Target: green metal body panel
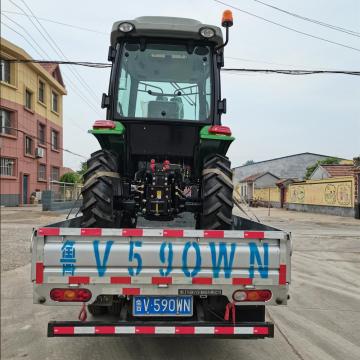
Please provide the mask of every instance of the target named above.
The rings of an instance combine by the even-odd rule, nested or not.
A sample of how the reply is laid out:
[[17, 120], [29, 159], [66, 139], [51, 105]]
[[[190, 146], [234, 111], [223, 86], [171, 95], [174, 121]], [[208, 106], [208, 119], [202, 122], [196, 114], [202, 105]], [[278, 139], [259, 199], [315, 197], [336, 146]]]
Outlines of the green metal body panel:
[[[204, 160], [211, 155], [217, 154], [225, 156], [228, 150], [230, 145], [235, 138], [229, 135], [215, 134], [209, 133], [210, 126], [205, 126], [200, 129], [199, 138], [199, 144], [195, 147], [194, 162], [194, 174], [197, 178], [201, 176]], [[99, 142], [101, 148], [114, 151], [119, 155], [119, 162], [123, 168], [119, 170], [124, 174], [129, 166], [127, 156], [127, 146], [125, 136], [126, 129], [122, 123], [115, 121], [116, 125], [114, 129], [93, 129], [88, 131], [95, 136]]]

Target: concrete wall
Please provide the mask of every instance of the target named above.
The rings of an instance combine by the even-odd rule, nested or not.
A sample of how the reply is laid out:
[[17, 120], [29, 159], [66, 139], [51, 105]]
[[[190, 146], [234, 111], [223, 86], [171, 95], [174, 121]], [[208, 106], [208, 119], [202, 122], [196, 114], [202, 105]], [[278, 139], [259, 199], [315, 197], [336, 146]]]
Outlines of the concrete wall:
[[254, 194], [253, 198], [256, 202], [258, 204], [264, 206], [268, 206], [268, 205], [270, 201], [271, 206], [274, 207], [281, 207], [281, 196], [280, 189], [277, 187], [268, 187], [266, 188], [255, 188], [254, 190]]
[[15, 206], [19, 206], [20, 202], [20, 195], [16, 194], [2, 194], [1, 192], [0, 197], [0, 205], [3, 206], [10, 206], [8, 207]]
[[74, 201], [54, 201], [54, 193], [51, 191], [47, 190], [42, 192], [42, 210], [45, 211], [51, 211], [64, 210], [74, 208], [78, 208], [80, 207], [82, 203], [82, 199], [81, 199]]
[[[320, 213], [342, 216], [346, 216], [355, 217], [356, 211], [354, 192], [355, 188], [355, 182], [353, 177], [349, 177], [335, 178], [320, 180], [309, 180], [305, 182], [289, 184], [285, 192], [284, 207], [291, 210]], [[272, 207], [281, 207], [281, 190], [277, 187], [269, 187], [267, 188], [254, 188], [254, 200], [261, 206], [268, 206], [269, 200]]]
[[238, 181], [246, 177], [257, 173], [269, 171], [276, 176], [280, 178], [292, 178], [303, 179], [305, 175], [307, 166], [313, 165], [319, 160], [326, 159], [328, 156], [309, 153], [304, 153], [266, 161], [264, 161], [249, 165], [241, 166], [234, 169], [234, 181]]
[[348, 217], [355, 217], [355, 209], [353, 208], [336, 207], [332, 206], [309, 205], [303, 204], [290, 204], [292, 203], [286, 205], [289, 210], [318, 213], [334, 215]]

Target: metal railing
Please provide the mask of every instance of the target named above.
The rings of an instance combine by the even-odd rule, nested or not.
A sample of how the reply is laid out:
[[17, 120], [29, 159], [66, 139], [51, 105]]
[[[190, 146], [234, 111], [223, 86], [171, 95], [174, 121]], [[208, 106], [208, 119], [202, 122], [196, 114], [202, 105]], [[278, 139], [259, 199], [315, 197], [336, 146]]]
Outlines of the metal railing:
[[55, 181], [50, 181], [50, 189], [53, 193], [53, 200], [58, 202], [75, 201], [81, 198], [81, 192], [82, 184], [76, 183], [71, 183]]

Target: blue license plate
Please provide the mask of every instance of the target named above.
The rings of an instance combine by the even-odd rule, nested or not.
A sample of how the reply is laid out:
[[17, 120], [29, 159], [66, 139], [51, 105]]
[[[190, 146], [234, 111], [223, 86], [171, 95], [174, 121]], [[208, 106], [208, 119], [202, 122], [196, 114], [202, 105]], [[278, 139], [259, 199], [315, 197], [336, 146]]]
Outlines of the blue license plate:
[[133, 315], [136, 316], [192, 316], [193, 312], [193, 296], [133, 296]]

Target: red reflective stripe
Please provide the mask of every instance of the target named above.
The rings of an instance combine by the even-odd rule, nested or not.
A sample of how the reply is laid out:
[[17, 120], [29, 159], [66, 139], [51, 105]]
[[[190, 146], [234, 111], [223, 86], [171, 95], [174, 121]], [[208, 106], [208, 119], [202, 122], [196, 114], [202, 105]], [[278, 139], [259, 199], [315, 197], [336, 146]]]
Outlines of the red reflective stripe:
[[232, 285], [251, 285], [252, 283], [252, 279], [250, 278], [233, 278], [232, 281]]
[[232, 327], [215, 327], [215, 334], [234, 334], [234, 328]]
[[122, 290], [122, 294], [125, 295], [140, 295], [140, 288], [123, 288]]
[[131, 284], [131, 277], [110, 277], [110, 283], [113, 284]]
[[178, 334], [194, 334], [195, 332], [195, 327], [187, 326], [176, 326], [175, 329], [175, 333]]
[[130, 229], [132, 228], [128, 229], [126, 228], [122, 230], [122, 236], [143, 236], [143, 229]]
[[264, 232], [249, 231], [245, 231], [244, 234], [244, 238], [251, 239], [263, 239], [264, 237]]
[[153, 326], [136, 326], [135, 329], [135, 333], [138, 334], [155, 334], [155, 327]]
[[115, 326], [95, 326], [95, 334], [115, 334]]
[[172, 284], [172, 277], [152, 277], [152, 284], [156, 285], [161, 284]]
[[68, 281], [69, 284], [89, 284], [90, 282], [90, 277], [86, 276], [69, 276]]
[[279, 271], [279, 285], [285, 285], [286, 283], [286, 265], [284, 264], [280, 264]]
[[254, 327], [253, 330], [253, 334], [262, 335], [268, 335], [269, 333], [269, 329], [266, 327]]
[[41, 284], [43, 283], [44, 271], [44, 266], [42, 262], [37, 262], [36, 265], [36, 284]]
[[60, 228], [54, 228], [48, 227], [50, 228], [39, 228], [38, 230], [38, 234], [42, 236], [59, 236], [60, 234]]
[[82, 228], [81, 231], [81, 235], [86, 236], [101, 236], [102, 232], [102, 229], [100, 228]]
[[192, 284], [196, 284], [211, 285], [212, 283], [212, 278], [210, 277], [194, 277], [196, 278], [192, 278]]
[[166, 229], [164, 230], [163, 231], [163, 236], [166, 237], [183, 237], [184, 230], [176, 230]]
[[71, 326], [67, 327], [54, 327], [53, 330], [54, 335], [66, 335], [64, 334], [73, 335], [74, 333], [74, 328], [73, 326], [69, 327]]
[[224, 231], [222, 230], [205, 230], [204, 233], [204, 237], [207, 238], [224, 238]]

